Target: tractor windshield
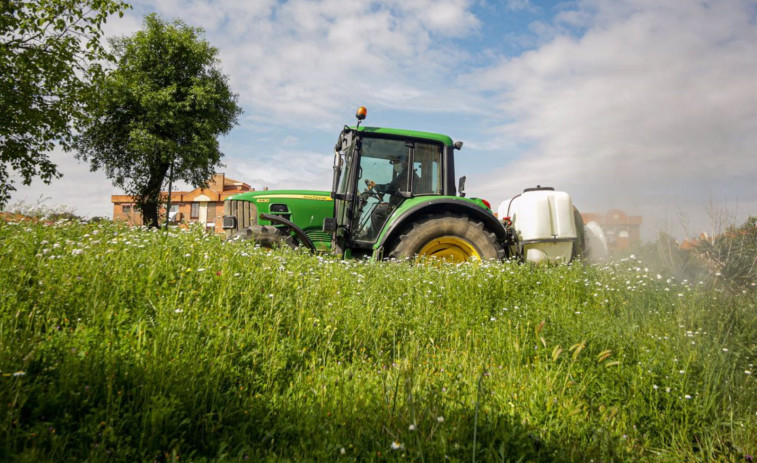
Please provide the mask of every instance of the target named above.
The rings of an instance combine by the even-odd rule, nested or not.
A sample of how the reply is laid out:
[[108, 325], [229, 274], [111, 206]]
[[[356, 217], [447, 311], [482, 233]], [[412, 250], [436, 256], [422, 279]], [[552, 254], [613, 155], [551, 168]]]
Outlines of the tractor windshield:
[[428, 194], [439, 194], [441, 171], [441, 159], [442, 149], [441, 145], [394, 138], [375, 138], [363, 137], [360, 155], [360, 167], [357, 173], [357, 189], [360, 193], [352, 228], [355, 240], [373, 242], [385, 225], [386, 221], [397, 206], [407, 197]]

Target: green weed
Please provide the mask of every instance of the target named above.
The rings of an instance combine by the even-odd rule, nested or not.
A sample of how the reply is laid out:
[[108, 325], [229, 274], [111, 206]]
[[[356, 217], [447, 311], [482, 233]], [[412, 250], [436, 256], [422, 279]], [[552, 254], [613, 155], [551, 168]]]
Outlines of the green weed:
[[743, 461], [757, 451], [757, 388], [753, 373], [757, 347], [757, 316], [755, 292], [729, 294], [654, 273], [635, 257], [595, 266], [575, 265], [542, 267], [505, 262], [456, 265], [417, 265], [340, 260], [293, 251], [268, 251], [243, 243], [224, 242], [199, 230], [161, 232], [102, 223], [0, 223], [0, 461], [153, 461], [370, 460], [457, 461]]

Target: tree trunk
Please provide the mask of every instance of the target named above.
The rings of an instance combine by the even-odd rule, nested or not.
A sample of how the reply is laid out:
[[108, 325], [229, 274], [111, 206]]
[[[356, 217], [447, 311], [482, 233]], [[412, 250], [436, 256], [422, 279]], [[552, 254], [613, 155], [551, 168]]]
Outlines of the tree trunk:
[[159, 228], [159, 203], [154, 201], [150, 201], [148, 202], [143, 202], [139, 203], [139, 208], [140, 206], [142, 212], [143, 224], [152, 228]]
[[142, 211], [143, 224], [152, 228], [159, 228], [160, 216], [159, 216], [161, 201], [161, 188], [169, 167], [169, 163], [162, 163], [152, 172], [143, 192], [138, 198], [138, 202]]

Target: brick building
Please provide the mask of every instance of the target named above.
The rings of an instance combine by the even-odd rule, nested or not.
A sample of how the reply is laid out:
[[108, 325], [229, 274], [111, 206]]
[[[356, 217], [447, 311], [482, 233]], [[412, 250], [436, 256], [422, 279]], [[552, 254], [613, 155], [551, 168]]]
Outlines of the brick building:
[[642, 216], [629, 216], [622, 210], [615, 209], [609, 211], [605, 214], [589, 213], [580, 213], [585, 223], [593, 221], [600, 225], [606, 237], [609, 252], [624, 251], [629, 250], [641, 244], [640, 228], [642, 221]]
[[[223, 202], [228, 196], [248, 191], [254, 191], [249, 185], [243, 182], [227, 178], [221, 173], [213, 176], [206, 188], [198, 188], [191, 191], [174, 191], [171, 195], [171, 211], [169, 215], [170, 222], [175, 224], [190, 223], [203, 223], [207, 229], [220, 233], [222, 229]], [[111, 195], [111, 201], [114, 205], [113, 214], [113, 219], [127, 222], [133, 225], [142, 225], [142, 214], [135, 209], [135, 203], [133, 197], [126, 195]], [[161, 211], [161, 215], [165, 218], [165, 205]], [[166, 197], [169, 193], [163, 192]]]

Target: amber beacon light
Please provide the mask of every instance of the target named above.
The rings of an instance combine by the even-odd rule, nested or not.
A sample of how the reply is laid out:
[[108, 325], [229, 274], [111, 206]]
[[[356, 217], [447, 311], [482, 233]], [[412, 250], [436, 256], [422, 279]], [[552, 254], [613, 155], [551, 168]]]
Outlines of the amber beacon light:
[[362, 106], [358, 108], [356, 114], [356, 118], [361, 121], [365, 119], [367, 115], [367, 109], [364, 107]]

